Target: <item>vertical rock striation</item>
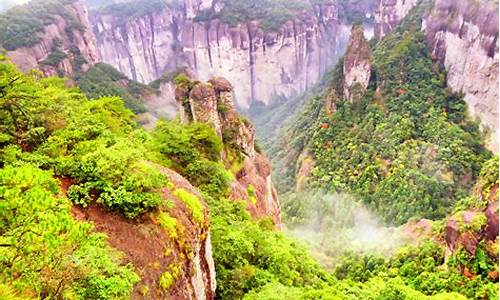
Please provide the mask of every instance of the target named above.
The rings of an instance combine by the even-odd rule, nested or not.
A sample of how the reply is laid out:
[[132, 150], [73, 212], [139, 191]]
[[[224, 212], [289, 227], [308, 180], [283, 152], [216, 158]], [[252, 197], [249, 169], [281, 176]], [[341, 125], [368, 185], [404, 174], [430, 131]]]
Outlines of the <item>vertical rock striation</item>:
[[454, 91], [464, 93], [464, 98], [468, 105], [468, 109], [471, 116], [480, 119], [483, 126], [488, 127], [491, 131], [488, 147], [498, 154], [498, 109], [499, 89], [498, 85], [499, 59], [499, 46], [498, 41], [499, 29], [498, 24], [499, 20], [498, 5], [491, 1], [483, 1], [479, 2], [472, 0], [455, 1], [447, 0], [436, 0], [434, 6], [424, 22], [424, 27], [429, 47], [436, 59], [443, 63], [447, 71], [447, 81], [450, 88]]
[[[38, 33], [40, 37], [40, 41], [32, 47], [23, 47], [7, 52], [8, 57], [24, 71], [35, 69], [41, 70], [47, 75], [52, 75], [63, 74], [69, 76], [80, 70], [85, 71], [90, 67], [99, 61], [98, 53], [93, 32], [89, 23], [88, 13], [82, 1], [78, 0], [64, 5], [65, 10], [69, 13], [72, 19], [59, 15], [52, 15], [50, 24], [44, 26], [43, 32]], [[48, 61], [56, 49], [61, 51], [60, 58]]]
[[173, 70], [181, 66], [186, 66], [193, 70], [201, 80], [207, 80], [214, 76], [222, 76], [228, 78], [236, 89], [238, 105], [242, 107], [249, 107], [254, 100], [268, 103], [276, 96], [289, 96], [303, 91], [317, 82], [320, 78], [344, 51], [349, 34], [350, 27], [340, 22], [338, 8], [333, 4], [318, 5], [311, 11], [304, 12], [300, 17], [286, 22], [277, 32], [263, 32], [257, 20], [232, 27], [216, 19], [205, 21], [198, 21], [195, 17], [199, 11], [210, 6], [210, 1], [191, 1], [185, 0], [181, 8], [166, 8], [138, 18], [126, 19], [110, 15], [96, 13], [92, 18], [99, 51], [103, 61], [113, 66], [134, 80], [146, 83], [158, 78], [165, 72]]
[[[426, 33], [427, 43], [434, 58], [443, 64], [446, 69], [448, 86], [455, 92], [463, 92], [465, 101], [468, 105], [469, 115], [474, 118], [479, 118], [483, 127], [490, 131], [488, 146], [493, 152], [498, 153], [498, 116], [498, 99], [499, 95], [498, 80], [499, 64], [498, 60], [499, 46], [498, 42], [499, 26], [498, 4], [489, 0], [482, 1], [468, 0], [459, 1], [447, 0], [435, 0], [423, 21], [422, 30]], [[377, 37], [382, 37], [399, 24], [414, 6], [422, 0], [380, 0], [375, 19], [375, 33]]]
[[410, 11], [420, 0], [379, 0], [379, 3], [375, 11], [375, 22], [374, 33], [377, 38], [381, 38], [398, 26], [404, 18]]

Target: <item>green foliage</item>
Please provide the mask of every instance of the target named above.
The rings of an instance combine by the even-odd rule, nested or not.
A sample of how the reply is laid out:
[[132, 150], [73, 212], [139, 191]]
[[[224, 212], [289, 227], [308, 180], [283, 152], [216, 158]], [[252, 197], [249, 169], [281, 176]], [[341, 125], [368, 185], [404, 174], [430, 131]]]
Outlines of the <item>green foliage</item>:
[[[444, 294], [439, 297], [444, 297], [445, 293], [452, 293], [464, 295], [469, 299], [496, 299], [494, 290], [498, 289], [498, 283], [487, 277], [487, 272], [496, 269], [496, 263], [484, 255], [484, 245], [480, 246], [475, 256], [471, 256], [462, 251], [455, 252], [447, 262], [449, 268], [443, 267], [446, 248], [434, 242], [430, 241], [418, 246], [413, 246], [401, 248], [398, 253], [389, 259], [370, 255], [364, 256], [351, 253], [345, 256], [335, 270], [335, 276], [345, 281], [366, 282], [366, 285], [370, 285], [375, 281], [382, 279], [387, 280], [396, 280], [404, 284], [408, 287], [426, 295]], [[462, 269], [467, 266], [476, 276], [472, 278], [468, 278], [458, 272], [456, 268]], [[397, 299], [390, 297], [386, 299]]]
[[201, 190], [215, 197], [219, 197], [226, 196], [228, 192], [227, 188], [232, 177], [225, 169], [221, 162], [222, 143], [210, 126], [206, 124], [197, 123], [186, 125], [182, 125], [175, 121], [162, 121], [157, 124], [154, 134], [157, 145], [157, 149], [168, 161], [171, 167], [187, 178], [190, 182]]
[[304, 247], [280, 232], [275, 231], [264, 224], [260, 225], [252, 220], [245, 208], [243, 203], [230, 201], [222, 199], [216, 200], [207, 195], [205, 198], [209, 199], [211, 222], [212, 241], [214, 249], [214, 256], [218, 284], [216, 293], [225, 299], [238, 299], [251, 290], [258, 289], [271, 282], [278, 282], [287, 286], [313, 286], [317, 287], [325, 285], [329, 282], [330, 276], [323, 270], [308, 255]]
[[122, 3], [113, 3], [109, 5], [105, 6], [101, 5], [96, 5], [98, 12], [104, 14], [108, 14], [112, 15], [116, 17], [123, 22], [124, 22], [130, 19], [140, 18], [141, 17], [152, 14], [168, 7], [175, 7], [180, 5], [178, 0], [150, 0], [146, 1], [140, 0], [135, 0]]
[[198, 197], [187, 191], [183, 189], [176, 189], [173, 194], [181, 200], [190, 210], [193, 216], [194, 220], [195, 220], [201, 224], [204, 220], [204, 208]]
[[[331, 115], [326, 114], [321, 105], [324, 100], [312, 101], [294, 125], [293, 130], [312, 137], [310, 147], [306, 139], [299, 139], [295, 149], [308, 148], [314, 154], [315, 164], [311, 186], [324, 188], [337, 192], [347, 192], [356, 194], [367, 204], [381, 214], [385, 221], [397, 224], [401, 224], [412, 218], [440, 219], [450, 212], [455, 202], [463, 197], [477, 177], [482, 163], [490, 155], [481, 144], [481, 136], [477, 128], [469, 128], [465, 115], [463, 100], [447, 91], [443, 74], [436, 71], [428, 53], [423, 35], [419, 32], [398, 31], [389, 35], [377, 44], [374, 51], [374, 78], [364, 98], [355, 104], [337, 100], [337, 111]], [[375, 81], [383, 97], [375, 94]], [[312, 120], [308, 119], [309, 114], [319, 116]]]
[[311, 5], [303, 1], [295, 0], [260, 0], [254, 1], [232, 0], [223, 0], [223, 10], [217, 14], [211, 10], [203, 11], [199, 13], [195, 20], [200, 21], [205, 21], [214, 18], [218, 18], [231, 26], [235, 26], [250, 21], [258, 20], [263, 31], [277, 31], [286, 22], [298, 16], [304, 9], [312, 9]]
[[153, 93], [156, 91], [150, 87], [128, 79], [121, 73], [115, 69], [113, 67], [103, 63], [98, 63], [85, 73], [77, 74], [75, 78], [77, 83], [80, 88], [86, 95], [90, 99], [96, 99], [105, 96], [117, 96], [123, 99], [127, 107], [136, 113], [141, 113], [146, 111], [144, 104], [140, 101], [141, 97], [149, 93]]
[[43, 65], [47, 65], [55, 67], [57, 67], [59, 64], [63, 59], [67, 58], [67, 54], [63, 52], [60, 50], [61, 42], [59, 39], [55, 38], [53, 41], [52, 50], [51, 48], [52, 51], [46, 59], [42, 62]]
[[[491, 192], [494, 187], [498, 187], [499, 183], [499, 161], [498, 154], [492, 158], [484, 163], [481, 170], [480, 175], [480, 179], [479, 184], [483, 197], [487, 199], [492, 197]], [[496, 197], [498, 197], [498, 189], [496, 193]]]
[[166, 272], [162, 274], [160, 278], [160, 285], [162, 289], [167, 290], [169, 289], [172, 284], [173, 284], [174, 280], [173, 276], [168, 272]]
[[2, 139], [0, 158], [2, 164], [20, 164], [24, 161], [29, 161], [40, 167], [54, 170], [56, 175], [70, 178], [72, 185], [68, 191], [68, 195], [75, 203], [86, 205], [91, 201], [96, 200], [112, 210], [117, 210], [132, 218], [143, 212], [158, 207], [160, 200], [159, 189], [166, 185], [166, 177], [152, 164], [145, 160], [155, 158], [145, 146], [151, 138], [133, 122], [131, 112], [123, 107], [122, 99], [109, 97], [88, 101], [77, 89], [66, 89], [63, 79], [47, 78], [40, 79], [34, 74], [25, 75], [18, 72], [9, 64], [3, 62], [0, 66], [0, 85], [2, 89], [0, 94]]
[[15, 167], [8, 166], [0, 170], [0, 242], [0, 282], [11, 284], [15, 291], [22, 293], [31, 293], [45, 297], [56, 297], [71, 293], [81, 299], [111, 299], [128, 296], [133, 286], [139, 279], [129, 266], [120, 266], [120, 257], [107, 246], [102, 235], [92, 233], [90, 224], [75, 222], [71, 215], [69, 201], [59, 195], [59, 188], [51, 173], [27, 164]]
[[29, 47], [34, 45], [40, 41], [39, 33], [43, 31], [44, 26], [52, 24], [57, 16], [61, 17], [70, 23], [78, 24], [71, 10], [64, 6], [75, 1], [73, 0], [37, 0], [31, 1], [27, 4], [16, 6], [1, 14], [0, 15], [0, 28], [3, 28], [0, 32], [0, 44], [7, 50], [14, 50], [21, 47]]
[[168, 267], [168, 270], [161, 275], [160, 278], [159, 284], [162, 289], [167, 290], [169, 289], [181, 273], [181, 269], [179, 265], [173, 264]]
[[177, 219], [176, 219], [172, 217], [166, 212], [160, 212], [158, 215], [158, 222], [167, 232], [170, 238], [174, 240], [178, 238], [177, 229]]

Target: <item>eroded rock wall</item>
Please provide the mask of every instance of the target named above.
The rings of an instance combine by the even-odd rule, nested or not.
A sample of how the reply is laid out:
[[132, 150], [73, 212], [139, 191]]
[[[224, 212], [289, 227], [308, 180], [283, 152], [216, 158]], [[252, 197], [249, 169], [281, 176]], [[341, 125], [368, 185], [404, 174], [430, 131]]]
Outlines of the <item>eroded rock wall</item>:
[[253, 217], [257, 218], [270, 217], [279, 229], [281, 225], [280, 203], [271, 178], [271, 164], [267, 158], [256, 150], [255, 141], [255, 129], [251, 123], [237, 113], [234, 102], [234, 89], [229, 81], [220, 77], [216, 77], [206, 82], [192, 82], [188, 84], [181, 84], [177, 86], [175, 94], [179, 109], [182, 122], [186, 123], [193, 122], [201, 122], [211, 124], [226, 146], [221, 156], [227, 166], [238, 166], [233, 170], [235, 179], [230, 183], [230, 199], [235, 200], [243, 200], [247, 202], [247, 208]]
[[374, 35], [379, 38], [384, 36], [398, 26], [404, 18], [417, 3], [422, 0], [379, 0], [378, 5], [375, 10], [375, 18]]
[[239, 106], [248, 107], [253, 101], [270, 102], [275, 95], [289, 96], [302, 91], [316, 83], [344, 52], [349, 35], [350, 27], [339, 22], [338, 9], [333, 5], [321, 5], [297, 18], [286, 23], [276, 32], [263, 32], [256, 21], [231, 27], [215, 19], [203, 22], [195, 21], [196, 11], [210, 6], [209, 0], [192, 3], [186, 0], [182, 9], [167, 8], [142, 17], [128, 20], [108, 15], [93, 15], [92, 21], [99, 51], [103, 61], [113, 66], [132, 79], [146, 83], [158, 78], [165, 72], [184, 66], [191, 68], [199, 79], [206, 80], [214, 76], [222, 76], [228, 78], [234, 86], [238, 96], [236, 100]]
[[[468, 105], [469, 115], [473, 118], [478, 118], [483, 126], [489, 130], [488, 147], [497, 154], [499, 149], [498, 140], [499, 131], [498, 126], [498, 99], [499, 95], [498, 80], [499, 65], [498, 58], [499, 46], [498, 42], [499, 24], [498, 4], [490, 0], [481, 1], [469, 0], [456, 1], [452, 0], [435, 0], [430, 3], [430, 9], [424, 19], [422, 29], [426, 34], [428, 45], [434, 58], [442, 63], [447, 71], [447, 84], [455, 92], [463, 92], [465, 101]], [[417, 4], [423, 0], [380, 0], [375, 16], [375, 33], [376, 37], [382, 37], [396, 27], [411, 10]]]
[[[32, 69], [38, 69], [43, 71], [47, 75], [54, 75], [61, 74], [69, 76], [74, 75], [77, 70], [85, 71], [99, 61], [98, 53], [93, 32], [89, 23], [88, 14], [87, 10], [84, 5], [83, 1], [79, 0], [72, 3], [65, 5], [65, 8], [74, 19], [71, 20], [59, 15], [55, 15], [51, 16], [53, 22], [45, 26], [43, 32], [38, 33], [40, 36], [40, 42], [31, 47], [24, 47], [6, 52], [9, 58], [24, 71], [28, 71]], [[58, 49], [66, 56], [60, 60], [57, 64], [49, 65], [44, 63], [54, 51], [55, 43], [59, 43]], [[73, 22], [77, 23], [79, 26], [74, 26]]]
[[450, 88], [454, 91], [464, 93], [464, 98], [468, 105], [469, 114], [475, 118], [479, 118], [483, 126], [490, 128], [489, 148], [498, 154], [498, 112], [499, 90], [498, 84], [499, 60], [498, 26], [499, 22], [498, 5], [491, 1], [483, 1], [465, 0], [461, 1], [443, 0], [436, 0], [433, 8], [425, 20], [423, 29], [425, 30], [429, 47], [436, 59], [443, 63], [447, 71], [447, 81]]
[[359, 100], [364, 94], [369, 84], [371, 73], [371, 51], [369, 45], [364, 37], [363, 28], [362, 26], [355, 26], [352, 30], [349, 46], [344, 58], [343, 67], [344, 80], [343, 81], [344, 89], [343, 93], [345, 98], [352, 102]]

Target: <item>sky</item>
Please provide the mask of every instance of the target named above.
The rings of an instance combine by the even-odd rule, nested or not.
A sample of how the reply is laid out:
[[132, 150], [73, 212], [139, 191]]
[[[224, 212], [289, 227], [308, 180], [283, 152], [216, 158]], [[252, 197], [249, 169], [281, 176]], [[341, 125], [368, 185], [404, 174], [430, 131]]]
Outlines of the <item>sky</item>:
[[15, 5], [22, 4], [30, 1], [28, 0], [0, 0], [0, 11], [4, 10]]

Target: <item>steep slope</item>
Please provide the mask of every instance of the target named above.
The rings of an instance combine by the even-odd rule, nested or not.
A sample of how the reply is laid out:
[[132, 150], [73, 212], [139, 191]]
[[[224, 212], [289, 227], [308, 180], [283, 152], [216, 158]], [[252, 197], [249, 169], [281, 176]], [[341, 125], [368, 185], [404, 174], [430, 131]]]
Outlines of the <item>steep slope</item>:
[[[309, 178], [308, 188], [322, 188], [335, 192], [354, 193], [373, 209], [380, 213], [388, 223], [403, 224], [410, 218], [442, 218], [449, 212], [455, 201], [459, 200], [464, 190], [468, 190], [478, 174], [479, 167], [489, 154], [480, 143], [481, 137], [476, 125], [466, 117], [465, 104], [459, 96], [447, 91], [442, 71], [438, 70], [431, 60], [423, 33], [419, 32], [418, 17], [411, 21], [383, 39], [374, 47], [372, 74], [367, 91], [359, 101], [353, 103], [337, 91], [344, 91], [346, 82], [345, 62], [338, 68], [331, 85], [317, 98], [312, 100], [286, 133], [279, 155], [282, 164], [290, 166], [292, 182], [303, 186], [303, 180]], [[353, 60], [353, 71], [366, 64], [365, 60]], [[361, 46], [352, 50], [366, 53]], [[299, 158], [296, 164], [290, 157]], [[366, 55], [359, 53], [356, 57]], [[292, 190], [296, 187], [289, 185]]]
[[68, 297], [80, 299], [119, 298], [138, 298], [159, 299], [171, 298], [192, 299], [213, 299], [215, 291], [215, 269], [212, 255], [207, 204], [198, 191], [188, 181], [166, 166], [169, 160], [158, 151], [152, 136], [137, 126], [130, 111], [124, 108], [122, 100], [115, 97], [104, 97], [89, 101], [77, 89], [68, 89], [63, 79], [51, 77], [41, 79], [36, 73], [22, 74], [1, 56], [0, 73], [1, 136], [0, 151], [2, 209], [1, 236], [2, 246], [0, 263], [2, 267], [1, 282], [14, 289], [14, 294], [25, 298]]
[[[431, 2], [429, 10], [422, 25], [422, 29], [426, 34], [428, 45], [434, 58], [440, 61], [446, 68], [448, 86], [455, 92], [463, 92], [471, 116], [479, 119], [484, 127], [491, 131], [487, 147], [498, 154], [498, 82], [498, 4], [493, 1], [461, 1], [437, 0]], [[384, 36], [397, 26], [411, 10], [415, 6], [428, 1], [389, 1], [381, 0], [375, 16], [375, 32], [378, 37]]]
[[87, 11], [82, 0], [53, 0], [49, 1], [37, 0], [23, 5], [14, 7], [0, 15], [0, 26], [3, 30], [0, 34], [0, 46], [7, 50], [7, 54], [15, 64], [25, 71], [37, 68], [47, 75], [54, 75], [58, 74], [72, 76], [78, 71], [85, 71], [99, 60], [94, 36], [89, 24]]
[[453, 91], [465, 93], [464, 98], [468, 105], [470, 115], [479, 119], [483, 125], [491, 131], [488, 143], [491, 150], [498, 153], [498, 138], [499, 134], [498, 121], [498, 103], [499, 96], [498, 83], [499, 63], [498, 24], [499, 20], [498, 13], [498, 4], [493, 1], [454, 1], [436, 0], [432, 10], [426, 18], [423, 28], [427, 36], [427, 41], [432, 53], [446, 68], [448, 85]]
[[206, 83], [190, 81], [187, 77], [182, 81], [178, 80], [179, 84], [176, 89], [176, 98], [181, 114], [181, 119], [183, 123], [196, 122], [209, 123], [214, 127], [217, 134], [226, 146], [221, 154], [226, 164], [234, 173], [235, 178], [230, 185], [231, 192], [229, 197], [234, 200], [242, 200], [246, 201], [248, 209], [255, 218], [272, 217], [276, 226], [281, 227], [280, 204], [271, 177], [271, 166], [267, 158], [256, 150], [255, 130], [252, 124], [237, 113], [233, 98], [234, 93], [232, 85], [225, 78], [217, 77]]
[[[314, 6], [281, 21], [282, 16], [277, 16], [277, 24], [265, 30], [259, 19], [231, 23], [225, 18], [217, 18], [218, 12], [224, 13], [225, 6], [232, 8], [232, 1], [182, 3], [181, 8], [153, 2], [150, 10], [141, 10], [141, 15], [127, 16], [127, 11], [134, 11], [133, 6], [143, 6], [139, 0], [129, 4], [116, 5], [102, 11], [97, 11], [92, 14], [92, 21], [99, 51], [103, 61], [113, 66], [129, 77], [140, 82], [147, 83], [159, 78], [163, 73], [184, 66], [190, 67], [201, 80], [207, 80], [213, 76], [222, 76], [229, 79], [236, 89], [238, 106], [248, 108], [253, 101], [268, 103], [274, 97], [279, 95], [287, 97], [303, 91], [315, 84], [343, 52], [345, 48], [349, 27], [341, 22], [338, 9], [332, 2]], [[270, 2], [249, 9], [249, 13], [259, 15], [260, 11], [277, 4]], [[280, 9], [293, 9], [299, 2], [295, 1]], [[243, 13], [237, 10], [231, 13]], [[300, 5], [297, 10], [302, 11]], [[244, 11], [243, 16], [248, 17]]]

